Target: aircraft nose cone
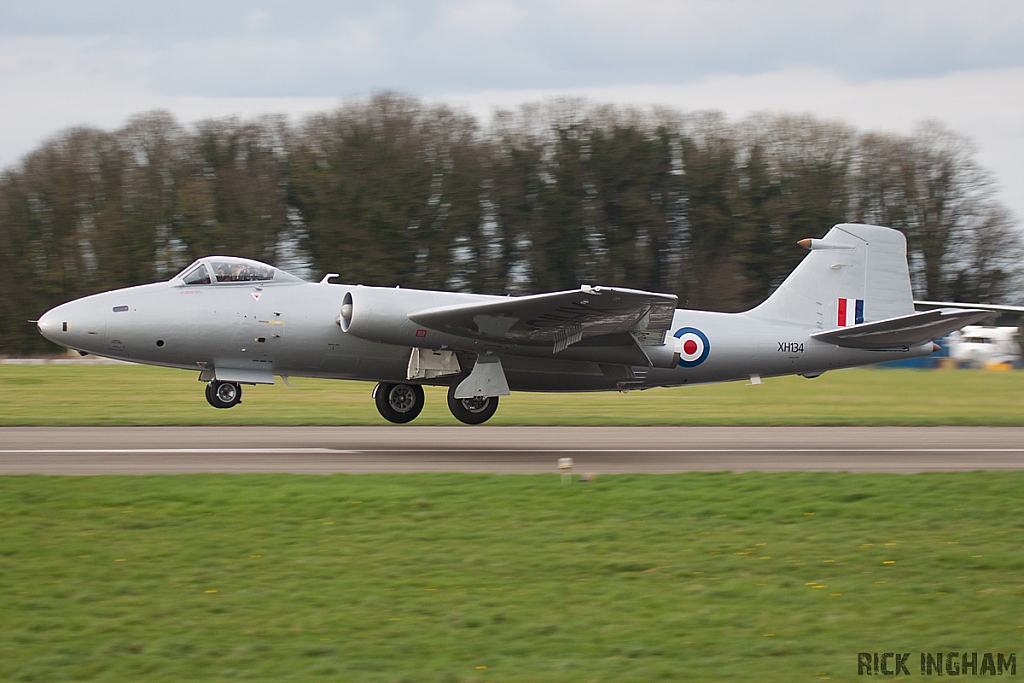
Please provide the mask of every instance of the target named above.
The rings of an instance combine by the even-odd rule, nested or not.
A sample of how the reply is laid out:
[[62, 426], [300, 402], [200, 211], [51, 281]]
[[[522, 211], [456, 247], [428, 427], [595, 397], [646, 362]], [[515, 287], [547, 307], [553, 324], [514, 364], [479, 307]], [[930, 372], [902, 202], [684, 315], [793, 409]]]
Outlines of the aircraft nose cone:
[[100, 302], [96, 297], [88, 297], [60, 305], [44, 313], [37, 322], [37, 327], [42, 336], [59, 345], [80, 351], [93, 352], [99, 351], [103, 345], [103, 335], [105, 323]]
[[55, 343], [59, 343], [58, 336], [62, 326], [56, 309], [52, 309], [45, 313], [37, 320], [37, 328], [42, 336]]

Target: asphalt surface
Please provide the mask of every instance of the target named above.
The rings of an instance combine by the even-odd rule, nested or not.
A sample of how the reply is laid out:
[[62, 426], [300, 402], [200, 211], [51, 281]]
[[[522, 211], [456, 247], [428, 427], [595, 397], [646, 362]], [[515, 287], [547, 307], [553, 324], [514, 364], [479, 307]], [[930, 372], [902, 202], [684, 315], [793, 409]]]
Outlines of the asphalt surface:
[[934, 471], [1024, 470], [1024, 428], [958, 427], [840, 427], [443, 427], [387, 426], [383, 427], [168, 427], [0, 428], [0, 474], [40, 474], [61, 475], [279, 472], [296, 473], [399, 473], [448, 471], [501, 473], [556, 473], [559, 458], [573, 458], [574, 473], [662, 473], [692, 471], [835, 471], [911, 473]]

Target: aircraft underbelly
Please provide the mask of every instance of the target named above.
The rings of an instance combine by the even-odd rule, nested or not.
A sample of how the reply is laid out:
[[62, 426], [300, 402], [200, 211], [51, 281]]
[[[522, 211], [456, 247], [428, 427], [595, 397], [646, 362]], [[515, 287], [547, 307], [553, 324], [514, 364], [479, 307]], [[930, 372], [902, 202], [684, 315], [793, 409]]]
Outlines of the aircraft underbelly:
[[512, 391], [601, 391], [614, 390], [618, 381], [633, 376], [627, 367], [621, 366], [612, 366], [595, 363], [503, 356], [502, 362], [509, 387]]
[[318, 372], [319, 376], [343, 379], [358, 379], [372, 381], [387, 381], [400, 382], [405, 381], [410, 349], [353, 340], [358, 343], [341, 344], [329, 347], [323, 355], [322, 361]]

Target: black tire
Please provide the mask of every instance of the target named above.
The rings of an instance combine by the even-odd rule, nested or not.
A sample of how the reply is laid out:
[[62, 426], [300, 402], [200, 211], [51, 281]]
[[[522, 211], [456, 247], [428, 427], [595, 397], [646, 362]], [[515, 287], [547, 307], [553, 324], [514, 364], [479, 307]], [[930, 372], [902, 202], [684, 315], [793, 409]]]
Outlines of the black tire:
[[454, 417], [463, 423], [472, 425], [484, 423], [493, 416], [498, 406], [498, 397], [479, 397], [468, 399], [458, 399], [453, 396], [458, 384], [453, 384], [449, 389], [447, 395], [448, 406]]
[[377, 409], [384, 418], [392, 423], [401, 424], [407, 423], [415, 419], [423, 409], [424, 401], [424, 392], [422, 386], [409, 384], [386, 383], [382, 382], [377, 385], [374, 396]]
[[240, 384], [229, 382], [220, 382], [215, 380], [208, 383], [206, 389], [206, 397], [211, 406], [221, 409], [231, 408], [241, 402], [242, 391]]

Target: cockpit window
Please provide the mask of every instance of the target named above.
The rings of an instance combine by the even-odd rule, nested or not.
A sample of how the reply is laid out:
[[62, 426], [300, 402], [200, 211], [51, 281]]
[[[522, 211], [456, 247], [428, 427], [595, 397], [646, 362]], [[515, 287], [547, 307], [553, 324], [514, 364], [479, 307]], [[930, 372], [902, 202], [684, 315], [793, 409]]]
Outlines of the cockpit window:
[[205, 266], [201, 263], [183, 276], [183, 280], [186, 285], [190, 285], [211, 284], [211, 280], [208, 272]]
[[223, 283], [229, 284], [250, 282], [301, 283], [302, 279], [264, 263], [248, 259], [228, 256], [211, 256], [195, 261], [174, 277], [170, 281], [190, 286]]
[[211, 260], [210, 263], [218, 283], [233, 282], [267, 281], [275, 279], [275, 268], [258, 262], [240, 261], [231, 261]]

